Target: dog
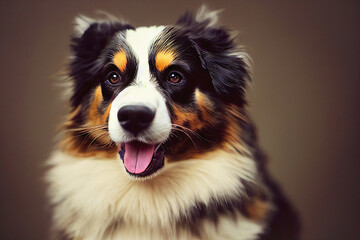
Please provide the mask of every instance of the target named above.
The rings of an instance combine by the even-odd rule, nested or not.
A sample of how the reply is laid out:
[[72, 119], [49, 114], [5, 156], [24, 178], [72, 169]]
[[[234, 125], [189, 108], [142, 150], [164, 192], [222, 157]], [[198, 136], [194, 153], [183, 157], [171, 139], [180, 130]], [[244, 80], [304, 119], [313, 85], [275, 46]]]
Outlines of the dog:
[[231, 32], [217, 23], [218, 12], [202, 7], [195, 13], [187, 12], [173, 25], [167, 26], [135, 27], [111, 16], [104, 20], [97, 20], [83, 16], [76, 17], [75, 32], [71, 40], [72, 57], [68, 66], [70, 111], [63, 125], [61, 138], [47, 163], [49, 167], [46, 177], [48, 188], [49, 201], [53, 209], [52, 234], [54, 239], [88, 240], [133, 239], [234, 239], [250, 240], [261, 239], [291, 240], [298, 239], [299, 223], [296, 213], [266, 170], [266, 159], [258, 145], [255, 128], [246, 110], [245, 88], [251, 80], [251, 60], [242, 48], [237, 45]]

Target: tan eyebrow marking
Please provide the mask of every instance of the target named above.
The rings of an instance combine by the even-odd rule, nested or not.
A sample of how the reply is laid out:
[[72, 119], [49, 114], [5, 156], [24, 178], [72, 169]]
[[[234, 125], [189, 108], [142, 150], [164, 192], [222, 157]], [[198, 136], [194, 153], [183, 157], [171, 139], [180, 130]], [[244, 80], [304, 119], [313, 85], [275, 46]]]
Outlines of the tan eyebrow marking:
[[156, 67], [160, 72], [162, 71], [172, 63], [175, 58], [175, 55], [173, 51], [167, 50], [165, 51], [160, 51], [156, 56], [155, 63], [156, 61]]
[[127, 58], [125, 52], [122, 50], [119, 51], [114, 55], [113, 60], [114, 63], [118, 68], [121, 72], [124, 72], [126, 68], [127, 62]]

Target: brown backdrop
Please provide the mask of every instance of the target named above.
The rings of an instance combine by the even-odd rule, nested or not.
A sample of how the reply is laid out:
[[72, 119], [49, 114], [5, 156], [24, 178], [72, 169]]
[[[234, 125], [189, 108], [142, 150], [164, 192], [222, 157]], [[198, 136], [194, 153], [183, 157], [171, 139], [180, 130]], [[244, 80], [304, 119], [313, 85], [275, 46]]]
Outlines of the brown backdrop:
[[[258, 126], [261, 144], [271, 160], [269, 167], [275, 177], [279, 181], [302, 215], [303, 227], [303, 239], [360, 239], [359, 183], [360, 157], [359, 125], [360, 55], [360, 7], [357, 1], [208, 1], [210, 7], [224, 9], [221, 20], [224, 24], [240, 31], [239, 41], [247, 47], [256, 64], [254, 88], [249, 89], [251, 112]], [[69, 52], [68, 42], [74, 16], [79, 13], [92, 14], [98, 9], [121, 15], [136, 25], [169, 24], [174, 23], [179, 15], [187, 9], [195, 9], [200, 5], [194, 1], [57, 1], [0, 1], [0, 79], [1, 83], [0, 106], [0, 240], [31, 240], [46, 239], [49, 222], [49, 214], [45, 206], [42, 164], [50, 152], [54, 130], [63, 117], [64, 105], [58, 98], [54, 75], [62, 65]]]

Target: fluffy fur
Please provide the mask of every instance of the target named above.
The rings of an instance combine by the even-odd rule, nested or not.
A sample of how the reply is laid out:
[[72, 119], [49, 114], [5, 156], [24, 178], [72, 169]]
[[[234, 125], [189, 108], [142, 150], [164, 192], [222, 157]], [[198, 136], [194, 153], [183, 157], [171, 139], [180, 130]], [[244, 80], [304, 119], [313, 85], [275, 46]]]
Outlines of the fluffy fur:
[[[143, 239], [241, 239], [245, 240], [268, 239], [298, 239], [298, 222], [294, 212], [266, 171], [265, 159], [258, 146], [254, 126], [246, 112], [245, 89], [250, 77], [249, 57], [236, 44], [227, 30], [217, 25], [218, 12], [201, 8], [197, 14], [186, 13], [173, 26], [143, 27], [136, 28], [113, 18], [99, 21], [83, 16], [77, 18], [71, 46], [73, 55], [69, 67], [69, 77], [71, 84], [71, 110], [67, 120], [63, 125], [63, 137], [48, 161], [49, 167], [46, 179], [49, 184], [48, 193], [51, 204], [54, 208], [53, 219], [53, 238], [78, 240]], [[128, 106], [139, 106], [152, 116], [151, 121], [139, 131], [125, 124], [120, 115], [120, 110]], [[135, 170], [141, 160], [137, 160], [135, 169], [130, 168], [132, 146], [145, 153], [145, 147], [154, 152], [150, 163], [146, 162], [146, 170]]]

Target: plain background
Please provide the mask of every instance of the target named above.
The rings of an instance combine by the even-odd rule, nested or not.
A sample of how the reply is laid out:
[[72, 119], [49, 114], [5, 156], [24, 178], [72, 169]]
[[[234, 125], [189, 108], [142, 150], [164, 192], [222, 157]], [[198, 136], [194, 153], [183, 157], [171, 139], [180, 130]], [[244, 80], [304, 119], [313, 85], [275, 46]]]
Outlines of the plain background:
[[[303, 229], [303, 239], [325, 240], [340, 239], [360, 239], [360, 193], [359, 189], [360, 151], [359, 105], [360, 77], [360, 5], [358, 1], [204, 1], [213, 9], [224, 9], [220, 22], [239, 31], [238, 41], [246, 46], [255, 63], [254, 85], [248, 92], [251, 113], [258, 127], [261, 145], [269, 157], [269, 169], [297, 208], [302, 217]], [[49, 226], [50, 215], [47, 208], [42, 179], [44, 169], [42, 165], [51, 151], [55, 129], [64, 117], [66, 103], [59, 100], [59, 90], [55, 85], [55, 76], [69, 54], [69, 42], [74, 16], [80, 13], [93, 15], [98, 9], [122, 16], [136, 26], [174, 23], [180, 14], [188, 10], [196, 10], [202, 3], [194, 1], [80, 1], [0, 1], [0, 205], [0, 240], [37, 240], [46, 239]]]

